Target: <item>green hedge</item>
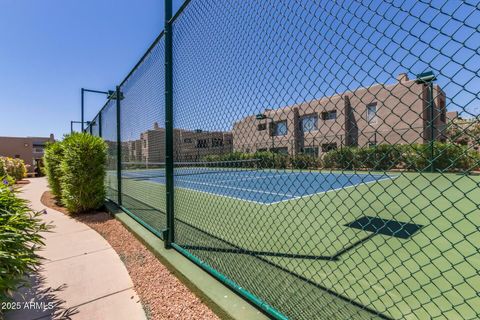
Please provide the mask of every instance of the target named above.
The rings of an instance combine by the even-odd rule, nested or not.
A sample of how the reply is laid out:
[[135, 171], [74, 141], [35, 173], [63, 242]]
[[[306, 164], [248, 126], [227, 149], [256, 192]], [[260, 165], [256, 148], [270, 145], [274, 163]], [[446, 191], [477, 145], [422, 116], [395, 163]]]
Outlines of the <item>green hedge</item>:
[[342, 169], [348, 170], [359, 169], [379, 170], [404, 169], [414, 171], [426, 171], [430, 169], [430, 164], [433, 163], [435, 171], [468, 171], [473, 170], [479, 167], [480, 155], [478, 152], [471, 150], [467, 147], [456, 144], [436, 142], [433, 145], [433, 158], [432, 155], [432, 147], [430, 144], [388, 145], [380, 145], [372, 147], [362, 148], [348, 147], [331, 151], [325, 154], [323, 158], [323, 164], [325, 168]]
[[85, 133], [75, 133], [66, 137], [62, 142], [63, 156], [61, 163], [61, 168], [62, 176], [60, 180], [62, 195], [62, 202], [71, 213], [79, 213], [96, 209], [100, 207], [103, 203], [105, 198], [105, 186], [104, 188], [106, 156], [107, 147], [101, 138]]
[[62, 192], [60, 179], [62, 175], [61, 168], [61, 164], [63, 157], [63, 150], [61, 142], [56, 142], [47, 144], [44, 155], [45, 171], [51, 191], [58, 201], [61, 201], [61, 194]]
[[[286, 168], [299, 169], [313, 169], [322, 168], [348, 170], [376, 170], [383, 171], [395, 169], [401, 169], [415, 171], [426, 171], [430, 169], [431, 149], [430, 144], [413, 144], [405, 145], [396, 144], [392, 145], [381, 145], [361, 148], [355, 147], [346, 147], [330, 151], [324, 154], [322, 158], [316, 158], [309, 155], [299, 154], [292, 156], [277, 154], [268, 151], [251, 153], [234, 152], [223, 155], [207, 156], [204, 161], [237, 161], [253, 159], [261, 160], [255, 164], [260, 168], [273, 168], [282, 169]], [[480, 167], [480, 154], [466, 146], [456, 144], [435, 142], [433, 146], [434, 153], [433, 160], [435, 171], [471, 171]], [[254, 164], [246, 162], [245, 167]]]
[[105, 192], [105, 188], [104, 184], [107, 147], [106, 143], [100, 138], [86, 133], [74, 133], [65, 137], [63, 141], [48, 145], [44, 159], [48, 179], [53, 194], [57, 196], [70, 213], [79, 213], [97, 209], [104, 204]]
[[40, 263], [40, 259], [35, 253], [37, 248], [43, 244], [40, 232], [47, 231], [49, 228], [39, 217], [41, 213], [37, 213], [30, 211], [25, 201], [16, 197], [14, 189], [10, 185], [9, 179], [0, 180], [0, 302], [9, 301], [13, 292], [19, 285], [26, 284], [25, 277], [26, 274], [35, 270]]

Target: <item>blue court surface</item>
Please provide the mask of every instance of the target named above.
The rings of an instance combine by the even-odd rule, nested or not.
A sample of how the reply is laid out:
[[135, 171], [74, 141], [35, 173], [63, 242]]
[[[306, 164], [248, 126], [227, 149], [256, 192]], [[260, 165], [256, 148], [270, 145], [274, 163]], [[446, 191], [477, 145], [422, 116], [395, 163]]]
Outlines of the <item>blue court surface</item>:
[[[268, 205], [321, 193], [357, 186], [367, 183], [373, 183], [382, 180], [395, 178], [391, 175], [381, 174], [362, 174], [280, 171], [250, 171], [246, 171], [220, 172], [190, 174], [186, 172], [181, 172], [175, 176], [175, 188], [185, 189], [252, 202]], [[160, 171], [152, 170], [122, 171], [123, 178], [165, 184], [165, 178]]]

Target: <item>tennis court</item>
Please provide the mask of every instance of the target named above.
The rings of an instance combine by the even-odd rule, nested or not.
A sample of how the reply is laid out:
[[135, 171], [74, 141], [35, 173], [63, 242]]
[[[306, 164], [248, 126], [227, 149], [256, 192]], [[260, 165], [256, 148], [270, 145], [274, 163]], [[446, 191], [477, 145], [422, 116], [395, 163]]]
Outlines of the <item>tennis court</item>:
[[[353, 188], [363, 184], [375, 183], [387, 179], [393, 179], [395, 175], [365, 173], [365, 174], [353, 173], [316, 172], [286, 171], [278, 171], [242, 168], [243, 162], [238, 162], [234, 168], [226, 167], [232, 164], [205, 163], [200, 167], [198, 163], [185, 164], [175, 170], [175, 182], [176, 188], [192, 190], [246, 201], [268, 205], [314, 195], [321, 193], [348, 188]], [[144, 180], [162, 184], [166, 183], [163, 169], [148, 169], [126, 170], [122, 172], [124, 179]]]
[[[464, 286], [460, 292], [452, 283], [467, 276], [480, 286], [480, 279], [469, 266], [476, 264], [478, 253], [471, 244], [480, 241], [479, 234], [473, 230], [478, 223], [478, 198], [474, 195], [480, 183], [480, 176], [443, 175], [412, 173], [400, 173], [376, 174], [364, 172], [349, 172], [211, 167], [203, 165], [199, 167], [178, 167], [175, 173], [176, 243], [223, 273], [230, 273], [234, 282], [264, 284], [252, 289], [254, 295], [270, 288], [272, 302], [281, 303], [286, 295], [296, 297], [295, 292], [308, 290], [309, 296], [301, 295], [294, 303], [305, 311], [305, 317], [315, 318], [315, 309], [328, 309], [332, 318], [398, 318], [410, 314], [428, 317], [428, 312], [441, 312], [454, 318], [476, 312], [469, 306], [480, 302], [471, 286]], [[165, 226], [165, 206], [163, 169], [123, 169], [123, 186], [124, 206], [149, 226], [161, 231]], [[419, 310], [408, 301], [431, 301]], [[429, 292], [434, 289], [442, 293], [433, 298]], [[245, 272], [231, 273], [240, 267]], [[451, 264], [461, 258], [463, 263]], [[270, 241], [258, 241], [266, 237]]]

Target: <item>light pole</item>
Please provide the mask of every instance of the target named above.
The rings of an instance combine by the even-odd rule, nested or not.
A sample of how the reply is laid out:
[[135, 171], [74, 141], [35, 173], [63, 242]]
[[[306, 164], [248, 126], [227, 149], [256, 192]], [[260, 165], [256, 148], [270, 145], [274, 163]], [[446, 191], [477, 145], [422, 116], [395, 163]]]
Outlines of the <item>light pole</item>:
[[[274, 127], [274, 119], [271, 117], [269, 117], [262, 113], [258, 114], [256, 116], [257, 121], [258, 120], [263, 120], [267, 119], [271, 120], [272, 125], [272, 129], [274, 130], [273, 125]], [[271, 133], [272, 141], [272, 153], [274, 153], [275, 145], [274, 140], [275, 142], [275, 139], [274, 132]]]
[[[200, 156], [199, 143], [198, 144], [199, 139], [199, 135], [196, 135], [195, 141], [197, 153], [196, 156], [196, 161], [198, 161], [200, 160]], [[203, 133], [203, 130], [201, 129], [195, 129], [194, 132], [198, 134]]]
[[100, 94], [104, 94], [108, 96], [112, 96], [115, 92], [110, 90], [108, 91], [103, 91], [81, 88], [81, 127], [82, 133], [84, 130], [84, 98], [85, 92], [95, 93]]
[[434, 142], [435, 138], [434, 127], [434, 107], [433, 86], [433, 82], [437, 79], [432, 71], [428, 71], [417, 75], [416, 84], [423, 84], [427, 86], [428, 90], [428, 98], [427, 96], [429, 111], [429, 118], [430, 140], [430, 163], [429, 168], [430, 172], [435, 172], [434, 159]]

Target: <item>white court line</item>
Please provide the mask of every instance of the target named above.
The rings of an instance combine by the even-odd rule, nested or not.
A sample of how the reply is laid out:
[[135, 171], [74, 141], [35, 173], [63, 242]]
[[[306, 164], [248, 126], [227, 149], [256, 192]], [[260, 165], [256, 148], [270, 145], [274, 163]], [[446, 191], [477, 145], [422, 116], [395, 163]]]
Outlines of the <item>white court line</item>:
[[219, 180], [215, 180], [215, 182], [228, 182], [237, 181], [252, 180], [259, 179], [272, 178], [280, 175], [281, 177], [282, 173], [278, 173], [280, 174], [272, 174], [267, 176], [261, 177], [246, 178], [232, 179]]
[[323, 191], [316, 193], [311, 194], [307, 194], [300, 196], [296, 196], [290, 199], [283, 200], [269, 203], [264, 204], [266, 205], [272, 205], [276, 204], [293, 200], [297, 200], [302, 198], [311, 197], [317, 195], [324, 194], [335, 191], [343, 190], [355, 187], [362, 185], [366, 185], [368, 184], [375, 183], [386, 180], [392, 180], [397, 179], [398, 175], [394, 176], [389, 176], [386, 178], [384, 178], [376, 180], [354, 184], [348, 186], [331, 189], [324, 191]]
[[[316, 193], [297, 196], [286, 194], [273, 193], [259, 190], [230, 187], [227, 186], [210, 184], [210, 185], [220, 187], [231, 188], [240, 190], [245, 191], [259, 193], [264, 193], [281, 196], [287, 196], [291, 198], [283, 200], [272, 202], [261, 202], [253, 200], [249, 200], [244, 198], [234, 197], [220, 194], [191, 188], [183, 187], [176, 186], [175, 188], [194, 191], [198, 192], [231, 199], [240, 200], [252, 203], [264, 205], [268, 206], [285, 202], [314, 196], [324, 194], [335, 191], [343, 190], [356, 187], [358, 186], [365, 185], [387, 180], [393, 180], [399, 177], [399, 175], [391, 176], [386, 175], [388, 177], [380, 179], [366, 182], [362, 182], [343, 187], [336, 188], [323, 191]], [[195, 182], [182, 180], [185, 182], [193, 183]], [[195, 183], [198, 184], [209, 184], [205, 183]], [[151, 181], [154, 183], [159, 183], [157, 182]], [[261, 178], [267, 178], [265, 177], [258, 177]]]
[[282, 196], [295, 197], [294, 195], [288, 194], [287, 193], [283, 194], [279, 193], [271, 192], [260, 190], [253, 189], [241, 188], [229, 186], [213, 184], [214, 183], [197, 182], [186, 180], [182, 180], [180, 181], [195, 184], [204, 185], [208, 186], [224, 188], [238, 190], [256, 193], [261, 193], [279, 196]]

